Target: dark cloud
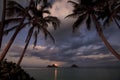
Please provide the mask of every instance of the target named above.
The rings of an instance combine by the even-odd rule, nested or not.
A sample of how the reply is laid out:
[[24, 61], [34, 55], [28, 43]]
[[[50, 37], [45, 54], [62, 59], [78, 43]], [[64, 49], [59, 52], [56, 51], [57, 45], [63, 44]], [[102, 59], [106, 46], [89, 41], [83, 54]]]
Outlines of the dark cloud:
[[[81, 31], [86, 33], [83, 33], [73, 34], [72, 35], [70, 27], [71, 28], [70, 24], [63, 24], [62, 29], [57, 32], [55, 32], [54, 36], [55, 36], [57, 40], [58, 38], [56, 46], [63, 49], [59, 49], [61, 50], [57, 52], [59, 53], [54, 53], [58, 55], [57, 56], [53, 58], [51, 56], [52, 60], [56, 60], [65, 62], [69, 63], [73, 62], [74, 63], [79, 62], [77, 63], [81, 62], [83, 64], [90, 63], [94, 63], [94, 62], [107, 60], [109, 63], [108, 59], [109, 60], [116, 58], [112, 56], [110, 57], [104, 57], [104, 55], [110, 55], [108, 50], [103, 43], [96, 32], [95, 29], [90, 30], [92, 31], [86, 31], [85, 29], [81, 29], [84, 31]], [[105, 33], [106, 38], [110, 41], [110, 37], [114, 36], [115, 31], [117, 31], [117, 29], [113, 29], [113, 27], [111, 27], [104, 31]], [[96, 60], [95, 59], [91, 57], [92, 58], [83, 57], [85, 58], [76, 58], [79, 56], [85, 56], [94, 55], [99, 56], [99, 54], [103, 54], [103, 58], [101, 57], [100, 59]], [[116, 51], [120, 52], [120, 48], [119, 48], [120, 46], [112, 44], [113, 48], [115, 48]], [[98, 63], [97, 65], [99, 65]]]
[[[32, 57], [32, 56], [37, 57], [44, 60], [55, 61], [64, 62], [67, 64], [65, 65], [75, 64], [73, 63], [85, 66], [105, 66], [108, 61], [108, 63], [107, 65], [115, 66], [120, 64], [120, 63], [117, 63], [118, 61], [108, 50], [103, 43], [97, 34], [94, 28], [90, 31], [88, 31], [84, 28], [81, 29], [81, 33], [77, 32], [78, 33], [72, 33], [72, 28], [70, 24], [64, 23], [63, 23], [59, 29], [59, 30], [52, 32], [56, 40], [56, 44], [51, 44], [51, 41], [49, 40], [47, 40], [44, 46], [46, 48], [42, 49], [40, 48], [36, 49], [28, 48], [27, 52], [27, 56]], [[109, 41], [110, 37], [112, 37], [115, 32], [114, 31], [112, 32], [114, 33], [108, 32], [113, 30], [113, 28], [109, 28], [105, 33], [106, 37]], [[120, 46], [112, 44], [116, 51], [120, 52]], [[10, 51], [16, 52], [18, 51], [14, 50], [14, 49]], [[18, 57], [21, 55], [16, 55], [13, 57]], [[110, 61], [113, 60], [114, 60], [115, 58], [115, 61]], [[21, 48], [23, 47], [18, 47]], [[82, 27], [84, 27], [83, 25]]]
[[[87, 30], [85, 26], [87, 25], [83, 24], [78, 31], [75, 32], [77, 33], [72, 33], [72, 25], [74, 21], [73, 19], [62, 19], [68, 14], [64, 14], [64, 12], [65, 11], [67, 11], [65, 13], [69, 13], [69, 9], [68, 6], [64, 5], [63, 6], [59, 5], [58, 6], [58, 2], [63, 4], [64, 0], [57, 0], [54, 2], [54, 0], [51, 1], [55, 3], [54, 4], [53, 7], [55, 9], [59, 7], [59, 9], [62, 8], [63, 10], [57, 10], [58, 13], [53, 12], [56, 10], [51, 10], [53, 15], [55, 14], [56, 15], [61, 19], [61, 24], [59, 29], [55, 31], [54, 31], [51, 29], [50, 28], [51, 32], [52, 33], [56, 40], [56, 42], [54, 45], [50, 39], [49, 39], [45, 41], [44, 45], [37, 45], [39, 46], [35, 49], [32, 49], [31, 45], [33, 45], [30, 42], [30, 46], [27, 51], [25, 57], [35, 57], [38, 59], [60, 62], [64, 62], [67, 63], [63, 65], [65, 65], [78, 64], [81, 66], [108, 66], [120, 66], [120, 62], [110, 53], [101, 40], [95, 30], [94, 25], [90, 31]], [[104, 30], [104, 33], [107, 39], [111, 44], [114, 48], [114, 49], [120, 53], [120, 38], [119, 36], [120, 32], [117, 27], [113, 24], [111, 24], [111, 26]], [[19, 43], [18, 45], [14, 45], [9, 52], [13, 54], [9, 54], [10, 56], [15, 57], [19, 57], [22, 50], [23, 50], [24, 46], [22, 43], [20, 47]], [[43, 44], [44, 41], [42, 40], [37, 44]], [[19, 38], [22, 38], [24, 32], [21, 34], [20, 35], [21, 37]], [[65, 0], [66, 1], [68, 0]]]

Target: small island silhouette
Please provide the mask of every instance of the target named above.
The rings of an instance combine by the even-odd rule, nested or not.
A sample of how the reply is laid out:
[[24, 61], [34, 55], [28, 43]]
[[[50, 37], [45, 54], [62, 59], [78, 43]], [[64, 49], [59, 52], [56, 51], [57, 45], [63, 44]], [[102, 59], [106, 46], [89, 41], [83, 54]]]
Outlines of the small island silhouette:
[[79, 68], [79, 66], [75, 64], [74, 64], [69, 67], [73, 68]]
[[54, 64], [50, 65], [48, 65], [47, 68], [58, 68], [58, 66]]

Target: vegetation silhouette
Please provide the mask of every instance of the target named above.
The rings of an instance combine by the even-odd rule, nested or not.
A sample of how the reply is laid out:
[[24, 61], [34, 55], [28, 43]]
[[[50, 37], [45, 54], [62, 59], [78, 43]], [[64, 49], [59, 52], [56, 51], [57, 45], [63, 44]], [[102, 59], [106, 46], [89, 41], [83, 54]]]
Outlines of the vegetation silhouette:
[[20, 66], [15, 64], [16, 63], [8, 62], [6, 60], [0, 63], [0, 80], [36, 80], [34, 78], [29, 76], [29, 74], [24, 71]]
[[[10, 16], [19, 15], [20, 17], [21, 18], [15, 17], [17, 18], [13, 18], [6, 20], [6, 24], [8, 24], [12, 22], [16, 22], [20, 23], [20, 24], [9, 29], [3, 32], [6, 34], [15, 29], [16, 29], [15, 33], [14, 34], [3, 51], [2, 54], [1, 59], [0, 57], [0, 61], [2, 61], [6, 55], [13, 42], [20, 30], [24, 29], [27, 25], [29, 25], [29, 29], [28, 34], [26, 40], [25, 39], [26, 44], [23, 51], [21, 56], [17, 64], [20, 65], [20, 64], [22, 60], [26, 50], [30, 41], [32, 35], [34, 34], [34, 39], [35, 37], [34, 43], [34, 47], [36, 46], [37, 42], [38, 35], [40, 32], [40, 31], [44, 33], [45, 37], [45, 40], [49, 35], [50, 37], [53, 41], [54, 43], [55, 41], [55, 40], [53, 36], [51, 34], [47, 29], [49, 25], [47, 24], [52, 24], [55, 30], [56, 30], [60, 23], [59, 19], [58, 18], [53, 16], [49, 16], [49, 15], [44, 17], [44, 14], [50, 14], [49, 10], [45, 8], [51, 7], [51, 5], [45, 0], [45, 1], [43, 0], [43, 3], [44, 4], [39, 7], [42, 9], [36, 9], [38, 8], [37, 6], [41, 3], [42, 3], [40, 0], [39, 3], [34, 2], [36, 1], [31, 0], [29, 6], [28, 6], [25, 8], [21, 5], [15, 1], [8, 1], [7, 10], [8, 14], [7, 12], [8, 16]], [[14, 14], [11, 14], [11, 9], [12, 9]], [[27, 20], [29, 22], [24, 22]], [[16, 11], [16, 9], [18, 10], [20, 11]]]
[[75, 64], [74, 64], [69, 67], [73, 68], [79, 68], [79, 66]]
[[[10, 79], [17, 80], [34, 80], [34, 79], [29, 77], [29, 75], [22, 70], [19, 66], [25, 54], [27, 48], [29, 44], [31, 37], [34, 36], [34, 49], [37, 43], [38, 35], [41, 31], [44, 35], [46, 40], [48, 36], [53, 40], [53, 43], [55, 43], [55, 40], [51, 33], [48, 30], [49, 25], [50, 23], [53, 27], [55, 31], [56, 30], [60, 23], [60, 21], [57, 17], [53, 16], [50, 16], [49, 8], [51, 8], [51, 4], [47, 2], [49, 1], [47, 0], [39, 0], [33, 1], [35, 0], [30, 0], [29, 4], [25, 7], [24, 7], [17, 2], [13, 0], [5, 0], [4, 2], [5, 6], [3, 11], [4, 15], [5, 16], [5, 13], [8, 18], [5, 19], [5, 17], [3, 18], [2, 22], [0, 22], [1, 25], [0, 28], [5, 28], [5, 26], [10, 26], [10, 23], [14, 23], [16, 25], [1, 31], [3, 31], [3, 34], [0, 34], [0, 39], [2, 40], [3, 35], [7, 35], [10, 32], [14, 30], [15, 30], [14, 34], [8, 42], [8, 43], [5, 48], [1, 54], [0, 59], [0, 74], [0, 79], [5, 80], [12, 80]], [[24, 29], [27, 25], [29, 26], [28, 29], [29, 29], [28, 34], [26, 38], [25, 43], [26, 43], [23, 51], [22, 54], [19, 59], [17, 64], [11, 62], [3, 61], [9, 49], [13, 43], [16, 37], [22, 29]], [[38, 9], [38, 5], [42, 4], [43, 5], [39, 6], [40, 8]], [[44, 14], [49, 14], [45, 16], [44, 15]], [[11, 68], [8, 67], [10, 66]], [[7, 2], [7, 6], [6, 4]], [[4, 21], [4, 25], [3, 23]], [[2, 44], [2, 41], [1, 42]]]
[[47, 68], [58, 68], [58, 65], [57, 67], [54, 63], [53, 65], [48, 65]]
[[[71, 0], [67, 2], [71, 3], [74, 9], [73, 9], [72, 13], [65, 17], [65, 18], [69, 17], [76, 18], [78, 19], [74, 22], [73, 27], [73, 32], [75, 32], [80, 26], [84, 21], [86, 24], [86, 28], [89, 30], [91, 30], [92, 25], [90, 24], [93, 22], [95, 26], [96, 31], [101, 39], [104, 43], [108, 49], [116, 58], [120, 60], [120, 54], [115, 51], [105, 37], [103, 32], [103, 28], [101, 26], [103, 25], [101, 25], [104, 21], [104, 23], [108, 23], [112, 19], [116, 20], [116, 19], [120, 20], [120, 5], [119, 0], [88, 0], [90, 1], [86, 0], [78, 0], [77, 2], [75, 1], [71, 1]], [[106, 9], [107, 7], [107, 11]], [[108, 9], [109, 8], [111, 9]], [[112, 9], [113, 8], [115, 9]]]
[[[12, 36], [3, 50], [0, 57], [0, 80], [12, 80], [10, 79], [17, 80], [35, 80], [32, 78], [30, 78], [28, 74], [22, 70], [20, 66], [19, 66], [25, 54], [26, 50], [28, 46], [32, 36], [34, 35], [34, 47], [35, 47], [37, 43], [38, 35], [40, 32], [40, 31], [44, 33], [45, 39], [49, 36], [53, 41], [54, 43], [55, 41], [55, 39], [54, 38], [48, 30], [47, 27], [48, 29], [49, 24], [52, 24], [55, 30], [56, 30], [60, 23], [59, 19], [56, 17], [48, 15], [50, 14], [48, 7], [49, 8], [51, 8], [51, 4], [47, 1], [49, 0], [31, 0], [29, 1], [27, 6], [25, 7], [20, 4], [14, 0], [4, 0], [3, 3], [2, 20], [0, 23], [0, 47], [1, 49], [2, 40], [3, 36], [8, 34], [12, 31], [15, 30], [14, 34]], [[107, 40], [104, 35], [104, 32], [102, 26], [108, 26], [109, 23], [114, 22], [117, 24], [118, 28], [120, 28], [120, 25], [118, 21], [120, 20], [120, 0], [77, 0], [77, 2], [75, 1], [68, 1], [70, 4], [71, 2], [74, 8], [73, 11], [73, 13], [66, 16], [66, 18], [69, 17], [77, 18], [73, 25], [73, 32], [75, 32], [82, 23], [85, 22], [87, 26], [85, 27], [90, 31], [92, 26], [91, 23], [94, 23], [96, 31], [101, 39], [104, 43], [108, 49], [114, 56], [120, 60], [120, 54], [119, 54], [115, 51]], [[17, 66], [15, 63], [4, 61], [4, 59], [13, 43], [20, 31], [27, 27], [27, 25], [29, 25], [28, 30], [29, 28], [28, 33], [25, 42], [26, 43], [24, 49], [20, 58], [18, 61]], [[54, 65], [48, 65], [48, 67], [57, 67], [57, 66], [53, 64]], [[15, 26], [10, 26], [11, 23], [15, 23]], [[78, 67], [75, 64], [70, 67]], [[6, 29], [5, 25], [9, 27]], [[44, 14], [47, 14], [47, 16], [44, 16]], [[40, 5], [40, 7], [37, 6]]]

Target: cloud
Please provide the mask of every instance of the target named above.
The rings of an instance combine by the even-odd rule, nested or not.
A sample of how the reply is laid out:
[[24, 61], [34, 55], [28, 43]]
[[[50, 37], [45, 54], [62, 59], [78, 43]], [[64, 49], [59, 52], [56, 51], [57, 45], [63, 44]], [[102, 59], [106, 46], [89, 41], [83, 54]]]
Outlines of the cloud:
[[[22, 65], [23, 65], [24, 67], [25, 63], [29, 63], [27, 61], [34, 59], [40, 63], [40, 64], [45, 65], [49, 63], [43, 62], [45, 61], [49, 61], [50, 64], [51, 61], [51, 64], [55, 62], [56, 64], [57, 62], [61, 65], [67, 66], [68, 65], [74, 64], [74, 63], [85, 66], [97, 66], [106, 65], [107, 67], [106, 62], [109, 66], [113, 66], [113, 64], [118, 66], [120, 64], [116, 62], [119, 61], [111, 54], [110, 53], [98, 36], [94, 30], [93, 28], [91, 31], [85, 31], [87, 30], [83, 28], [81, 29], [81, 33], [73, 33], [72, 34], [70, 24], [63, 23], [61, 26], [63, 26], [60, 29], [52, 33], [54, 36], [56, 40], [56, 44], [51, 44], [51, 41], [47, 40], [48, 41], [45, 41], [44, 45], [37, 45], [35, 49], [33, 49], [33, 44], [30, 44], [26, 53], [25, 60]], [[13, 58], [17, 58], [20, 56], [22, 49], [23, 51], [24, 45], [20, 45], [18, 44], [16, 45], [15, 45], [11, 48], [9, 56]], [[107, 39], [111, 42], [112, 38], [110, 37], [115, 37], [113, 36], [117, 34], [112, 33], [112, 35], [108, 30], [106, 34]], [[112, 44], [116, 51], [120, 52], [120, 46]], [[39, 66], [41, 65], [33, 64], [30, 63], [26, 65]], [[111, 60], [115, 60], [116, 61], [111, 61]], [[120, 39], [115, 39], [118, 40]], [[84, 27], [83, 25], [82, 27]]]
[[[109, 54], [100, 54], [102, 53], [95, 55], [86, 55], [88, 56], [84, 55], [79, 57], [82, 58], [87, 59], [85, 58], [90, 59], [98, 60], [101, 59], [111, 57], [111, 55]], [[112, 56], [113, 58], [113, 55]]]
[[72, 8], [70, 5], [67, 5], [67, 1], [69, 0], [56, 0], [51, 10], [49, 11], [51, 11], [51, 15], [53, 15], [57, 17], [58, 17], [63, 20], [65, 17], [67, 15], [71, 12]]
[[[43, 39], [38, 42], [38, 44], [35, 49], [31, 48], [33, 47], [32, 40], [26, 52], [24, 59], [22, 63], [23, 66], [40, 66], [48, 64], [57, 63], [61, 65], [70, 65], [75, 63], [80, 65], [81, 66], [100, 66], [107, 65], [111, 66], [115, 65], [116, 66], [120, 66], [120, 62], [110, 53], [101, 40], [95, 30], [94, 25], [91, 30], [92, 31], [88, 31], [85, 26], [87, 26], [84, 24], [83, 23], [77, 33], [77, 30], [76, 33], [72, 33], [72, 25], [74, 21], [75, 20], [70, 18], [64, 19], [64, 17], [70, 13], [71, 13], [72, 8], [70, 7], [72, 6], [67, 3], [67, 0], [55, 0], [53, 7], [51, 10], [51, 15], [58, 16], [56, 17], [60, 18], [61, 22], [60, 28], [58, 30], [54, 31], [50, 28], [50, 31], [53, 35], [56, 41], [56, 42], [54, 45], [50, 39], [49, 39], [45, 41]], [[117, 27], [113, 24], [110, 27], [104, 30], [104, 33], [107, 39], [115, 49], [116, 51], [120, 53], [120, 38], [119, 36], [120, 32]], [[24, 47], [24, 44], [22, 44], [18, 43], [20, 38], [20, 42], [24, 40], [22, 39], [25, 33], [23, 32], [22, 31], [19, 35], [20, 37], [16, 40], [14, 45], [12, 47], [9, 52], [9, 55], [7, 56], [8, 60], [11, 60], [16, 62], [21, 54], [22, 51]]]
[[[111, 62], [113, 62], [113, 63], [117, 61], [118, 61], [113, 55], [108, 52], [108, 50], [106, 50], [103, 46], [99, 45], [98, 46], [96, 45], [92, 45], [92, 44], [88, 46], [80, 46], [77, 48], [73, 48], [72, 46], [66, 47], [57, 47], [51, 46], [53, 47], [45, 46], [37, 46], [37, 48], [35, 49], [32, 48], [32, 45], [30, 45], [23, 60], [22, 65], [24, 66], [32, 64], [30, 65], [34, 66], [42, 66], [42, 65], [44, 66], [48, 64], [56, 63], [63, 66], [64, 64], [64, 66], [70, 64], [68, 65], [72, 64], [77, 63], [75, 64], [83, 65], [90, 66], [94, 63], [97, 63], [93, 65], [95, 66], [99, 65], [100, 62], [101, 65], [105, 65], [103, 63], [109, 62], [108, 63], [112, 61], [110, 60], [116, 60]], [[17, 47], [18, 52], [17, 53], [15, 49], [12, 49], [11, 49], [8, 56], [8, 60], [11, 60], [16, 62], [16, 60], [17, 62], [20, 56], [20, 54], [19, 50], [20, 50], [24, 47]], [[31, 61], [35, 64], [33, 64], [30, 62], [28, 61]], [[39, 63], [39, 65], [36, 64], [35, 62]], [[16, 46], [12, 47], [14, 48]], [[88, 64], [89, 62], [89, 65]], [[111, 65], [112, 67], [112, 64]]]
[[[64, 62], [62, 62], [56, 61], [58, 62], [54, 61], [51, 61], [43, 59], [38, 58], [40, 57], [30, 56], [32, 57], [27, 56], [23, 58], [21, 65], [24, 67], [46, 67], [48, 65], [55, 64], [55, 63], [59, 65], [60, 66], [64, 64]], [[17, 63], [17, 62], [19, 59], [19, 57], [9, 56], [7, 54], [7, 59], [8, 61], [12, 61], [16, 63]]]

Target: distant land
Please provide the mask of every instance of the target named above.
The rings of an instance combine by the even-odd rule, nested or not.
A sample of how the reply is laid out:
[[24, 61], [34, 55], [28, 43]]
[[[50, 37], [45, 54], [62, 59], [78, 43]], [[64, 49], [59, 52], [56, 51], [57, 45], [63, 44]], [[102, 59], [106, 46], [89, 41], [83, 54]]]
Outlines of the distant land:
[[[79, 66], [76, 68], [120, 68], [120, 66]], [[49, 65], [45, 66], [21, 66], [24, 68], [47, 68], [48, 66]], [[73, 66], [71, 65], [69, 66], [57, 66], [57, 68], [71, 68]]]
[[48, 65], [47, 68], [57, 68], [59, 67], [55, 64], [51, 65]]

